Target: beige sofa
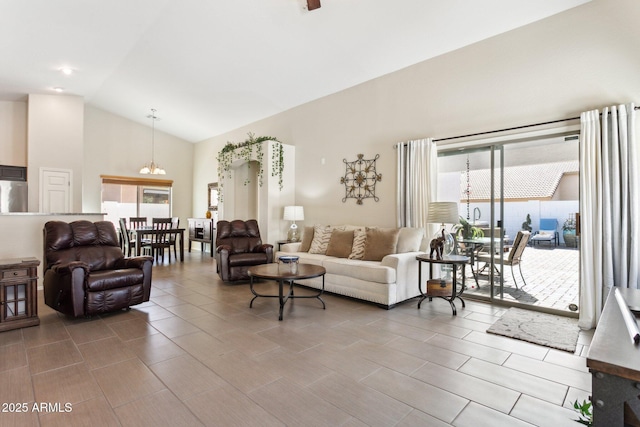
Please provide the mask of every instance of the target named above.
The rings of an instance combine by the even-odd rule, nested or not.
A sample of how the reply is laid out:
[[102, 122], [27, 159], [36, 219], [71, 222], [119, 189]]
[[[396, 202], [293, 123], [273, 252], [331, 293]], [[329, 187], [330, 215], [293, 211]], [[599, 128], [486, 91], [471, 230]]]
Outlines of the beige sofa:
[[[274, 258], [277, 263], [279, 255], [299, 256], [299, 262], [323, 266], [326, 270], [325, 281], [325, 291], [371, 302], [388, 309], [401, 302], [418, 296], [418, 263], [415, 256], [424, 252], [425, 245], [424, 230], [413, 228], [385, 228], [348, 226], [318, 226], [306, 227], [301, 242], [284, 244]], [[322, 277], [298, 281], [302, 285], [318, 289], [322, 288]]]

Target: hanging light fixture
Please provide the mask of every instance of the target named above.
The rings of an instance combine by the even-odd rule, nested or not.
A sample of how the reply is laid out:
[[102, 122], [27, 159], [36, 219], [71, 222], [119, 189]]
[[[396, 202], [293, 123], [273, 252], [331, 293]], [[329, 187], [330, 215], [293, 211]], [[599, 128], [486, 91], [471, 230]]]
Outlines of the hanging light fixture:
[[158, 118], [155, 113], [156, 113], [156, 109], [151, 109], [152, 114], [147, 116], [147, 117], [152, 119], [152, 158], [150, 164], [146, 164], [140, 169], [139, 173], [142, 174], [165, 175], [166, 171], [154, 162], [155, 142], [155, 122]]

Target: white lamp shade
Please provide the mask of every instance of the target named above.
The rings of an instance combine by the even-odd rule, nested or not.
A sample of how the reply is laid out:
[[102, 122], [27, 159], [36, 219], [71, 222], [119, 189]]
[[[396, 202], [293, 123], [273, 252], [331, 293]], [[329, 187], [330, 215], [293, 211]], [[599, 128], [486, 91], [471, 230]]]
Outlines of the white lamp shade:
[[445, 241], [443, 252], [443, 256], [449, 256], [455, 249], [455, 238], [448, 232], [444, 226], [444, 224], [455, 224], [459, 223], [458, 203], [454, 202], [433, 202], [428, 205], [427, 220], [430, 223], [442, 224], [439, 230], [433, 238], [444, 237]]
[[304, 211], [302, 206], [286, 206], [284, 209], [284, 215], [283, 219], [285, 220], [296, 221], [300, 221], [304, 220]]
[[428, 205], [427, 219], [429, 223], [448, 224], [457, 224], [459, 220], [458, 203], [454, 202], [433, 202]]

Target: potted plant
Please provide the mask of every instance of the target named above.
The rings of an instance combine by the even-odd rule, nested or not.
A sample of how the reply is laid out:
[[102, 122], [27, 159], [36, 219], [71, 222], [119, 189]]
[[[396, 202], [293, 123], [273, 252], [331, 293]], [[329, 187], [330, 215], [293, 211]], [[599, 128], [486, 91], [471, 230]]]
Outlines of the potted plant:
[[527, 231], [531, 232], [532, 230], [531, 224], [532, 222], [530, 215], [531, 214], [527, 214], [525, 222], [522, 223], [521, 228], [523, 231]]
[[567, 219], [565, 221], [562, 228], [563, 232], [563, 237], [566, 247], [577, 248], [576, 227], [576, 221], [574, 215], [569, 215], [571, 216]]
[[472, 239], [479, 238], [484, 236], [483, 230], [470, 224], [467, 220], [460, 216], [460, 224], [458, 224], [454, 227], [455, 231], [455, 235], [456, 235], [458, 239]]

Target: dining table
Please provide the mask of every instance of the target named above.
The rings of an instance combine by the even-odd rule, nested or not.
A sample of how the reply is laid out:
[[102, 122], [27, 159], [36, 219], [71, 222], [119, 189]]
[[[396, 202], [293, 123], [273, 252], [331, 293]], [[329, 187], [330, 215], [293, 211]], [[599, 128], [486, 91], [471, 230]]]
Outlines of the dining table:
[[[480, 288], [479, 282], [478, 282], [479, 266], [477, 265], [474, 271], [474, 264], [477, 264], [476, 255], [484, 249], [489, 250], [493, 239], [494, 249], [496, 252], [500, 250], [501, 238], [480, 237], [478, 238], [467, 238], [457, 239], [458, 243], [464, 244], [464, 249], [460, 251], [464, 255], [468, 256], [470, 260], [471, 271], [478, 288]], [[508, 236], [504, 236], [502, 240], [503, 248], [505, 247], [508, 241]]]
[[139, 257], [141, 254], [142, 244], [144, 236], [150, 236], [151, 240], [156, 235], [161, 234], [174, 235], [179, 249], [180, 261], [184, 263], [184, 234], [185, 228], [177, 228], [159, 229], [152, 226], [142, 226], [132, 230], [135, 236], [136, 244], [136, 252]]

